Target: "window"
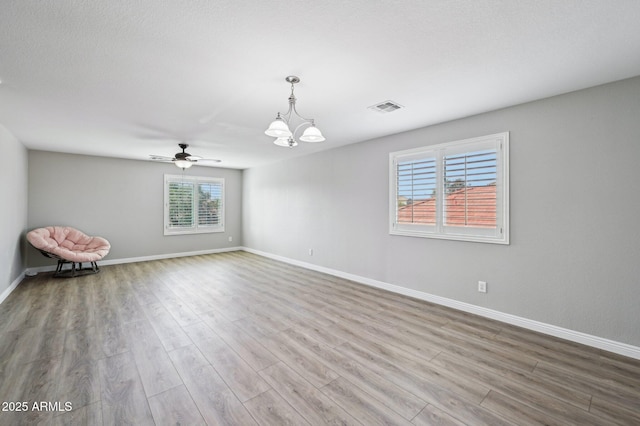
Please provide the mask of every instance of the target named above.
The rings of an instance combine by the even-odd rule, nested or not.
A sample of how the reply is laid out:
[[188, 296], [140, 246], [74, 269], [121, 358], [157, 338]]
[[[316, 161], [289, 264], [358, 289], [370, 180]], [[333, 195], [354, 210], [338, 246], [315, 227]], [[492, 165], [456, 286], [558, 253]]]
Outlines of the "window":
[[403, 151], [390, 153], [390, 234], [398, 235], [509, 244], [508, 224], [508, 155], [509, 133], [497, 134]]
[[224, 232], [224, 179], [220, 178], [200, 177], [173, 175], [165, 175], [164, 194], [164, 235], [220, 232]]

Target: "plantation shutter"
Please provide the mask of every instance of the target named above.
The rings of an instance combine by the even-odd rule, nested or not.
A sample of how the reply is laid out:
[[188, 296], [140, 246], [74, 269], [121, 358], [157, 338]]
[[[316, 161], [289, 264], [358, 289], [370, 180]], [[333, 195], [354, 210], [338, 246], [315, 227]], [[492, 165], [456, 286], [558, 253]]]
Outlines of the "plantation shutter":
[[199, 183], [198, 186], [199, 197], [198, 208], [198, 224], [201, 226], [209, 226], [218, 225], [220, 222], [220, 212], [223, 207], [222, 204], [222, 185], [218, 183]]
[[194, 187], [193, 183], [187, 182], [173, 182], [169, 182], [169, 221], [168, 228], [190, 228], [194, 226], [193, 204], [194, 200]]
[[449, 226], [467, 226], [489, 228], [496, 228], [496, 209], [497, 152], [495, 149], [485, 150], [444, 156], [444, 177], [445, 181], [444, 214], [444, 225]]
[[402, 224], [410, 223], [435, 224], [436, 222], [436, 158], [422, 158], [413, 160], [398, 162], [396, 168], [396, 177], [397, 187], [396, 192], [397, 214], [397, 223]]

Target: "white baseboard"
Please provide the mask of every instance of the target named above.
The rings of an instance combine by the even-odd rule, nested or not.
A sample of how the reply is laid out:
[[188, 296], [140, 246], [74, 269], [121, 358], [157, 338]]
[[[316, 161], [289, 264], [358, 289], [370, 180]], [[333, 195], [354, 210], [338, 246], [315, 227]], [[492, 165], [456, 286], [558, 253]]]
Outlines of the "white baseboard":
[[635, 346], [548, 324], [455, 300], [364, 277], [273, 254], [249, 248], [243, 246], [242, 250], [276, 260], [349, 280], [374, 287], [463, 311], [549, 335], [633, 358], [640, 359], [640, 347]]
[[[228, 248], [212, 249], [196, 251], [175, 253], [127, 258], [125, 258], [104, 260], [99, 262], [99, 266], [105, 266], [110, 265], [131, 263], [158, 260], [172, 258], [185, 257], [209, 254], [243, 250], [243, 247], [230, 247]], [[57, 265], [49, 265], [45, 266], [29, 268], [25, 271], [27, 275], [30, 274], [36, 274], [40, 272], [50, 272], [56, 270]]]
[[11, 285], [0, 294], [0, 304], [4, 302], [4, 301], [19, 284], [25, 277], [26, 271], [23, 271], [11, 284]]

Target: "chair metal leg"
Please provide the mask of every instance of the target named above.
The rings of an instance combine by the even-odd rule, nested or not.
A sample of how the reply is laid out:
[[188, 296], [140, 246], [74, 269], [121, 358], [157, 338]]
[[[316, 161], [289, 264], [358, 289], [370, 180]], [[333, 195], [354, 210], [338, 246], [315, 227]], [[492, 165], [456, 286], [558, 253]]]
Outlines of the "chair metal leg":
[[[91, 261], [90, 266], [83, 268], [82, 262], [74, 262], [64, 259], [52, 253], [50, 253], [41, 249], [38, 249], [45, 257], [57, 259], [58, 263], [53, 277], [73, 277], [85, 275], [90, 274], [95, 274], [100, 272], [100, 269], [96, 261]], [[63, 270], [64, 264], [71, 264], [71, 267], [67, 270]], [[78, 265], [76, 268], [76, 263]]]
[[57, 277], [61, 275], [63, 269], [63, 265], [69, 262], [59, 259], [57, 265], [56, 272], [54, 273], [54, 277]]
[[[96, 261], [91, 261], [89, 266], [83, 268], [82, 262], [74, 262], [63, 260], [58, 260], [58, 264], [55, 272], [53, 277], [78, 277], [83, 275], [92, 274], [96, 274], [100, 272], [100, 269]], [[70, 268], [66, 270], [63, 269], [64, 264], [70, 264]]]

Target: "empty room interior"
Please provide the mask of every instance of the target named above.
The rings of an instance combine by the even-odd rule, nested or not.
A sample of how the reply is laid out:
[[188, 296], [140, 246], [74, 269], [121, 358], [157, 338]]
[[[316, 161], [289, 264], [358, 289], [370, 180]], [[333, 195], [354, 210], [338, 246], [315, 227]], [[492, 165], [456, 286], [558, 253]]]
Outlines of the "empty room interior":
[[5, 162], [0, 169], [0, 421], [1, 425], [220, 425], [396, 424], [401, 425], [640, 425], [640, 223], [640, 2], [634, 0], [450, 1], [172, 1], [13, 1], [0, 4], [0, 146]]

